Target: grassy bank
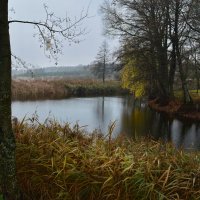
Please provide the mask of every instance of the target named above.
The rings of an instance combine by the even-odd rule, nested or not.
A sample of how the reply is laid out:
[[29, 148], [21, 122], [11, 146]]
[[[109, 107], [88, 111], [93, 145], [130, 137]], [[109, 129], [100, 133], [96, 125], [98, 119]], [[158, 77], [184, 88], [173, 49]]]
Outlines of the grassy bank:
[[59, 99], [76, 96], [78, 97], [85, 96], [94, 96], [103, 95], [107, 96], [112, 95], [121, 95], [129, 93], [120, 87], [120, 82], [114, 81], [107, 81], [104, 85], [101, 81], [95, 80], [76, 80], [54, 79], [48, 79], [42, 80], [44, 79], [33, 80], [29, 79], [31, 80], [13, 80], [12, 83], [12, 96], [13, 100], [25, 100], [48, 99]]
[[159, 99], [155, 99], [148, 102], [149, 106], [153, 109], [159, 112], [162, 112], [172, 116], [178, 117], [178, 118], [190, 120], [195, 121], [199, 121], [200, 119], [200, 93], [199, 93], [195, 90], [189, 90], [190, 94], [193, 100], [193, 104], [184, 104], [183, 99], [183, 93], [180, 91], [175, 91], [175, 99], [169, 101], [163, 105], [159, 102]]
[[15, 128], [15, 132], [17, 140], [17, 173], [19, 182], [26, 199], [50, 199], [54, 200], [58, 199], [77, 200], [122, 200], [171, 199], [177, 199], [192, 200], [200, 199], [200, 152], [188, 153], [176, 150], [172, 145], [163, 145], [159, 143], [151, 141], [139, 141], [135, 142], [120, 138], [111, 140], [100, 135], [85, 136], [78, 127], [70, 128], [68, 124], [62, 126], [54, 122], [49, 125], [32, 125], [18, 124]]

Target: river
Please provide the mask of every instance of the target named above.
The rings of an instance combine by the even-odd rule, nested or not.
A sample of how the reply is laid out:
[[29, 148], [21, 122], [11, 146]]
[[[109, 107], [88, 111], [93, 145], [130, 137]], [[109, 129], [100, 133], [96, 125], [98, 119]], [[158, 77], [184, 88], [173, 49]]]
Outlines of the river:
[[91, 97], [87, 98], [72, 98], [61, 100], [30, 101], [14, 101], [12, 104], [12, 115], [18, 117], [21, 121], [26, 115], [26, 119], [31, 118], [35, 112], [38, 116], [38, 120], [42, 123], [48, 118], [54, 119], [61, 123], [69, 122], [72, 127], [77, 123], [84, 129], [89, 132], [92, 132], [95, 128], [105, 134], [108, 132], [109, 125], [115, 122], [115, 128], [112, 136], [115, 137], [119, 134], [124, 134], [136, 138], [149, 136], [157, 140], [160, 139], [166, 142], [172, 142], [175, 146], [179, 148], [200, 150], [200, 124], [186, 121], [181, 121], [175, 118], [171, 119], [164, 115], [151, 110], [145, 102], [134, 101], [133, 97]]

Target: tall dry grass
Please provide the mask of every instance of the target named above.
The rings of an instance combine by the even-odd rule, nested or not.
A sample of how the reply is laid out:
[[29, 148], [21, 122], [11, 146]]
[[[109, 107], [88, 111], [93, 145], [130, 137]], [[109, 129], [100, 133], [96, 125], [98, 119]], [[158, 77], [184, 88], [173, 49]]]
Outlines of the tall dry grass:
[[101, 81], [95, 80], [77, 80], [55, 79], [41, 79], [33, 80], [35, 79], [23, 80], [17, 80], [17, 79], [12, 81], [12, 99], [15, 100], [25, 100], [48, 99], [59, 99], [74, 96], [85, 96], [108, 95], [114, 95], [127, 94], [127, 91], [123, 90], [121, 87], [119, 82], [115, 81], [107, 81], [104, 85]]
[[19, 124], [15, 127], [15, 132], [17, 140], [17, 149], [16, 153], [17, 163], [17, 173], [19, 182], [23, 193], [26, 199], [42, 199], [83, 200], [128, 200], [167, 199], [171, 200], [176, 199], [193, 200], [200, 199], [200, 152], [185, 152], [175, 149], [171, 144], [163, 145], [159, 142], [149, 141], [133, 141], [126, 139], [118, 138], [111, 140], [111, 137], [106, 138], [100, 135], [85, 135], [78, 127], [70, 128], [68, 124], [62, 126], [56, 122], [52, 122], [47, 125], [41, 124], [36, 125], [32, 124], [27, 125], [23, 123]]

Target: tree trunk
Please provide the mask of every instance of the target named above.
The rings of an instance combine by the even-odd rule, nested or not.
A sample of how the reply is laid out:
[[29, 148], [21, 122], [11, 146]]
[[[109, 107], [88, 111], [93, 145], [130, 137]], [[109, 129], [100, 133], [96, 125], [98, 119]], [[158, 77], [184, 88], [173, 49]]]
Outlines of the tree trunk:
[[200, 81], [199, 78], [200, 80], [199, 76], [199, 72], [197, 64], [197, 56], [195, 51], [195, 69], [196, 83], [196, 93], [198, 94], [199, 89], [200, 85]]
[[19, 199], [19, 194], [17, 184], [16, 172], [15, 149], [16, 145], [15, 144], [15, 140], [14, 135], [12, 131], [11, 118], [11, 61], [10, 40], [9, 36], [8, 13], [8, 0], [0, 0], [0, 173], [1, 193], [3, 194], [3, 198], [7, 200]]
[[179, 44], [180, 43], [176, 42], [176, 53], [177, 59], [179, 70], [180, 76], [182, 87], [184, 99], [184, 103], [189, 104], [187, 103], [192, 103], [192, 99], [189, 93], [188, 87], [184, 71], [183, 70], [182, 60], [180, 52]]
[[103, 65], [103, 85], [105, 82], [105, 73], [106, 65], [106, 61], [105, 57], [106, 55], [104, 53], [104, 57], [103, 60], [104, 58]]
[[185, 76], [183, 69], [181, 54], [181, 50], [179, 38], [179, 31], [178, 27], [179, 25], [180, 7], [180, 0], [176, 0], [175, 5], [175, 23], [174, 32], [175, 36], [174, 37], [174, 44], [176, 49], [176, 53], [177, 63], [179, 68], [180, 76], [182, 87], [183, 92], [184, 96], [184, 103], [192, 103], [192, 99], [189, 93], [189, 92]]
[[200, 77], [199, 79], [199, 73], [197, 67], [196, 68], [196, 93], [198, 94], [200, 86], [200, 79], [199, 81]]
[[168, 101], [169, 99], [169, 91], [168, 74], [168, 68], [167, 59], [165, 55], [164, 49], [161, 46], [160, 51], [162, 51], [158, 54], [160, 54], [159, 59], [160, 67], [159, 65], [160, 71], [159, 70], [160, 74], [159, 73], [160, 80], [160, 86], [162, 89], [162, 93], [161, 97], [165, 100]]
[[176, 67], [176, 54], [175, 45], [172, 37], [172, 45], [171, 60], [169, 74], [169, 89], [170, 97], [173, 98], [174, 98], [174, 86], [173, 88], [175, 75]]
[[165, 54], [165, 50], [164, 47], [160, 46], [158, 49], [158, 57], [159, 69], [158, 76], [160, 91], [159, 97], [160, 99], [160, 103], [164, 105], [168, 103], [170, 95], [169, 96], [169, 91], [168, 74], [168, 67], [167, 58]]

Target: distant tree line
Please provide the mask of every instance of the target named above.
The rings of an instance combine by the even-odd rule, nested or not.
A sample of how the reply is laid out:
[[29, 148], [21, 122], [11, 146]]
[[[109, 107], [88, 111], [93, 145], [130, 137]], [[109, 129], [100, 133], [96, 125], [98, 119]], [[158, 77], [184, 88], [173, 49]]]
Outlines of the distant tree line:
[[92, 78], [93, 76], [90, 69], [90, 65], [87, 65], [83, 66], [65, 67], [58, 67], [60, 66], [55, 67], [37, 68], [33, 68], [25, 70], [14, 70], [12, 71], [12, 75], [14, 78], [18, 78], [23, 77], [29, 78], [48, 77], [64, 77], [83, 78]]
[[193, 68], [194, 74], [197, 81], [197, 87], [199, 87], [200, 53], [200, 1], [198, 0], [111, 0], [107, 1], [102, 5], [101, 10], [104, 16], [107, 34], [120, 37], [121, 47], [118, 52], [118, 56], [124, 67], [124, 73], [122, 77], [126, 86], [131, 88], [132, 91], [137, 91], [139, 87], [140, 94], [145, 93], [152, 97], [159, 97], [160, 101], [164, 102], [174, 97], [174, 92], [175, 76], [179, 77], [184, 98], [184, 103], [193, 103], [188, 88], [187, 75], [188, 67]]

